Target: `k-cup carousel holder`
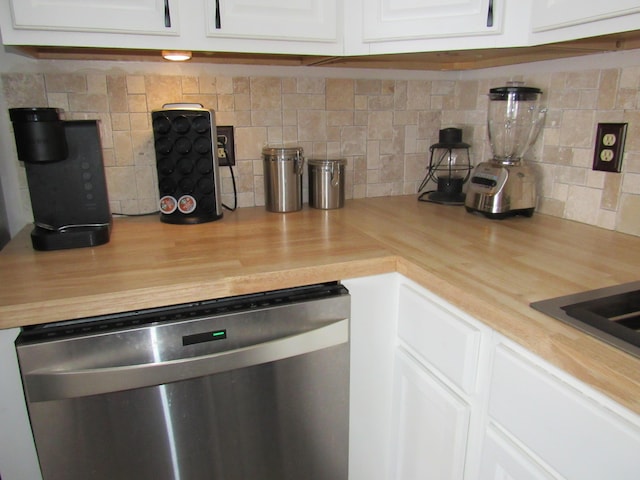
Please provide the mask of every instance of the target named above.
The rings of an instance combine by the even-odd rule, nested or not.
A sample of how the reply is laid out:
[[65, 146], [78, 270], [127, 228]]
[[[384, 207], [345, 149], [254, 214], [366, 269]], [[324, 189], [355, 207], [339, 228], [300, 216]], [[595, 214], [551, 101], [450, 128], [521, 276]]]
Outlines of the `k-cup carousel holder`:
[[152, 112], [152, 124], [154, 135], [159, 194], [159, 207], [162, 221], [166, 223], [181, 224], [195, 224], [217, 220], [223, 217], [222, 210], [217, 155], [214, 138], [217, 144], [215, 117], [214, 112], [203, 108], [169, 108]]

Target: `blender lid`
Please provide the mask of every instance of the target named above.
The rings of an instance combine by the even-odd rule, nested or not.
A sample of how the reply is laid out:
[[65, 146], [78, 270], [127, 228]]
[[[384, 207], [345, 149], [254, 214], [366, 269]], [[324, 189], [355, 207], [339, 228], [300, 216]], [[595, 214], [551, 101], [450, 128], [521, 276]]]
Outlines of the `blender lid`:
[[489, 93], [490, 100], [506, 100], [509, 98], [517, 100], [527, 101], [536, 100], [538, 95], [542, 93], [541, 89], [533, 87], [517, 86], [504, 86], [490, 89], [490, 95]]

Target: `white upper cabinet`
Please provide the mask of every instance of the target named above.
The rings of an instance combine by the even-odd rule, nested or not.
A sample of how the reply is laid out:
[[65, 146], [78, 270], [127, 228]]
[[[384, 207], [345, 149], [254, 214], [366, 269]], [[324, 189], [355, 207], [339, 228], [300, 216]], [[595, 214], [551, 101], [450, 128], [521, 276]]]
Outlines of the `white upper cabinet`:
[[342, 0], [0, 0], [0, 25], [4, 45], [68, 46], [141, 49], [180, 49], [210, 52], [242, 52], [251, 53], [343, 55], [342, 18]]
[[451, 1], [435, 0], [363, 0], [364, 40], [368, 42], [417, 38], [447, 37], [460, 35], [496, 33], [500, 31], [496, 16], [493, 0], [455, 0]]
[[533, 2], [531, 12], [532, 43], [543, 43], [589, 37], [640, 29], [640, 0], [610, 0], [606, 1], [592, 0], [545, 0]]
[[136, 33], [176, 34], [178, 30], [178, 0], [17, 0], [10, 1], [12, 19], [14, 28], [21, 29], [76, 31], [124, 32]]
[[218, 37], [227, 37], [284, 40], [310, 40], [332, 42], [338, 41], [338, 19], [337, 0], [206, 0], [206, 21], [207, 35]]
[[375, 54], [439, 51], [516, 46], [522, 46], [527, 42], [529, 4], [532, 0], [521, 0], [518, 6], [503, 0], [352, 0], [360, 5], [359, 13], [362, 19], [362, 24], [358, 39], [346, 29], [347, 50]]

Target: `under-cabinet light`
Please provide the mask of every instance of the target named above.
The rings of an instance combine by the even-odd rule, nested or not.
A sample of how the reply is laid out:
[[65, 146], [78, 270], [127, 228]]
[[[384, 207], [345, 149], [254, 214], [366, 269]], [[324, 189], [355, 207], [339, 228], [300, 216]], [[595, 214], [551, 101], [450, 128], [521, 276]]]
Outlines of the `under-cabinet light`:
[[162, 55], [164, 59], [172, 61], [186, 61], [192, 58], [192, 51], [171, 51], [163, 50]]

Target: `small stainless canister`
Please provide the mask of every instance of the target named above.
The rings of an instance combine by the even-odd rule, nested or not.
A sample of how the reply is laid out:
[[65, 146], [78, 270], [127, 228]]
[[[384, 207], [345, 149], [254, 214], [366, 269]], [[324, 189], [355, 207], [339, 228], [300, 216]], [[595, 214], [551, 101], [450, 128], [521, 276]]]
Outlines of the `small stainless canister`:
[[309, 159], [308, 163], [309, 183], [309, 206], [321, 209], [334, 209], [343, 207], [345, 198], [345, 171], [346, 159]]
[[302, 209], [302, 179], [304, 159], [302, 147], [265, 146], [262, 150], [264, 172], [265, 206], [268, 211], [284, 213]]

